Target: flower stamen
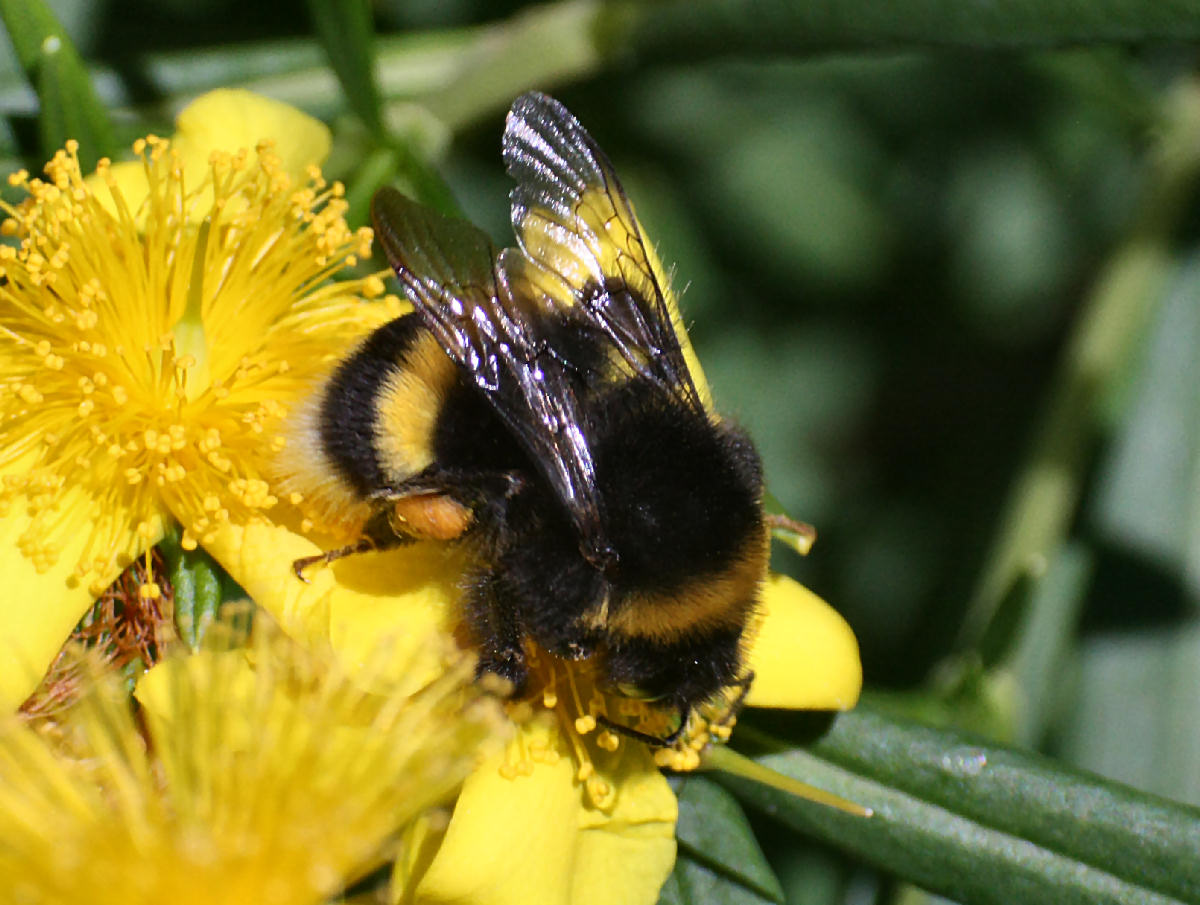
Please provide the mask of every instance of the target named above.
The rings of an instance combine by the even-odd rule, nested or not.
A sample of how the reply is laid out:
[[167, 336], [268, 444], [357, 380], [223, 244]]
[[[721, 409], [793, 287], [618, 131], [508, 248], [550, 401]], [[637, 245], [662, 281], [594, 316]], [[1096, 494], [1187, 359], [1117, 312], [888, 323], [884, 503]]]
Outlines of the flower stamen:
[[137, 553], [156, 540], [158, 527], [171, 517], [183, 523], [185, 543], [194, 544], [228, 521], [254, 522], [279, 502], [269, 474], [289, 402], [356, 339], [400, 312], [398, 301], [363, 306], [384, 291], [379, 275], [324, 285], [329, 277], [370, 253], [371, 230], [349, 230], [341, 191], [310, 169], [308, 185], [296, 187], [267, 143], [250, 153], [214, 153], [202, 178], [187, 178], [178, 154], [165, 139], [152, 136], [134, 143], [149, 192], [132, 211], [108, 160], [99, 163], [96, 177], [84, 180], [73, 141], [54, 156], [42, 180], [22, 171], [9, 178], [30, 196], [16, 207], [0, 201], [4, 233], [19, 238], [19, 247], [0, 246], [0, 474], [0, 511], [28, 511], [31, 519], [18, 544], [39, 573], [53, 568], [69, 540], [78, 554], [70, 568], [76, 578], [102, 588]]

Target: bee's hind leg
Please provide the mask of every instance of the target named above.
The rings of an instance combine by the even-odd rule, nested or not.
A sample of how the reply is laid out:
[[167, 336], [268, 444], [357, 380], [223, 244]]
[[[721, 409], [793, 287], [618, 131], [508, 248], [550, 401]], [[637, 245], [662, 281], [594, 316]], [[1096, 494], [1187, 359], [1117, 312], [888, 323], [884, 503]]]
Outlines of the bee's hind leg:
[[340, 559], [373, 551], [383, 551], [414, 542], [413, 538], [396, 533], [392, 526], [390, 515], [387, 511], [380, 511], [371, 516], [364, 529], [363, 536], [354, 543], [315, 555], [296, 559], [292, 564], [293, 571], [301, 581], [308, 584], [309, 580], [304, 573], [309, 567], [320, 564], [326, 565]]

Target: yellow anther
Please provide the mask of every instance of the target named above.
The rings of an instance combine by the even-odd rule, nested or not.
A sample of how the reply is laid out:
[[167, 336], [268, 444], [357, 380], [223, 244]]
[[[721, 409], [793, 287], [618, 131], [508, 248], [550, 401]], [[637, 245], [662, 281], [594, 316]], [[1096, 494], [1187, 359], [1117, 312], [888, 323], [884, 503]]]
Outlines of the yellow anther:
[[580, 735], [586, 735], [594, 730], [597, 724], [596, 720], [590, 713], [576, 718], [574, 725], [576, 733]]
[[606, 809], [611, 806], [613, 790], [611, 785], [604, 780], [598, 777], [593, 777], [586, 782], [587, 794], [596, 808]]
[[386, 290], [386, 283], [376, 275], [371, 275], [364, 280], [362, 284], [362, 292], [365, 297], [370, 298], [376, 298], [384, 294]]

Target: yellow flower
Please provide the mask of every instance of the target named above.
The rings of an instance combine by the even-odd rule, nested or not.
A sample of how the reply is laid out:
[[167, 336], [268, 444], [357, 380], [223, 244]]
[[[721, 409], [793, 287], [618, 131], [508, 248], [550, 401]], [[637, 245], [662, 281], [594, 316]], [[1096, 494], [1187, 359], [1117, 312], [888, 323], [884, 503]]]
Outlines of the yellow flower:
[[[464, 783], [448, 827], [416, 827], [409, 858], [396, 864], [395, 902], [513, 905], [533, 901], [557, 905], [586, 905], [590, 902], [653, 903], [675, 860], [676, 800], [646, 745], [601, 729], [594, 718], [597, 711], [620, 716], [621, 700], [604, 696], [591, 681], [585, 664], [568, 664], [540, 652], [527, 699], [509, 709], [517, 721], [515, 736], [504, 751], [479, 766]], [[284, 525], [230, 525], [218, 531], [207, 547], [259, 603], [283, 621], [288, 630], [315, 640], [325, 638], [351, 663], [362, 659], [375, 638], [395, 631], [408, 665], [407, 682], [418, 685], [437, 673], [437, 664], [422, 656], [419, 643], [410, 640], [455, 627], [462, 563], [456, 550], [424, 544], [348, 558], [310, 573], [310, 585], [286, 578], [292, 560], [317, 553], [321, 546]], [[761, 620], [748, 664], [756, 675], [747, 702], [751, 706], [837, 710], [854, 706], [862, 683], [856, 640], [843, 619], [818, 597], [787, 577], [771, 576], [764, 586]]]
[[[110, 674], [93, 671], [85, 695], [67, 710], [31, 726], [11, 716], [0, 727], [0, 876], [4, 877], [4, 901], [51, 905], [73, 902], [132, 905], [224, 903], [316, 905], [394, 856], [397, 831], [446, 798], [502, 727], [498, 706], [473, 692], [471, 660], [448, 651], [442, 678], [413, 697], [392, 694], [370, 672], [350, 678], [326, 655], [304, 650], [260, 620], [249, 647], [228, 646], [163, 661], [138, 682], [141, 719], [135, 719], [124, 687]], [[388, 645], [380, 645], [377, 658], [393, 656]]]
[[[84, 181], [71, 144], [47, 165], [45, 180], [18, 173], [9, 180], [29, 193], [27, 201], [5, 210], [4, 232], [20, 244], [0, 247], [0, 560], [9, 600], [0, 610], [0, 700], [11, 707], [25, 697], [94, 597], [135, 557], [159, 540], [169, 519], [182, 523], [184, 547], [193, 547], [230, 520], [245, 524], [276, 506], [264, 469], [289, 399], [354, 338], [397, 313], [387, 305], [362, 305], [361, 299], [383, 293], [378, 277], [330, 284], [328, 278], [369, 253], [370, 231], [347, 229], [340, 186], [327, 186], [315, 166], [330, 146], [326, 127], [290, 107], [242, 92], [223, 91], [202, 98], [180, 116], [181, 133], [171, 143], [152, 136], [134, 146], [140, 161], [115, 165], [102, 162], [96, 175]], [[288, 143], [282, 151], [262, 142], [274, 135]]]
[[[201, 543], [289, 635], [309, 645], [330, 646], [351, 671], [368, 664], [380, 636], [397, 639], [390, 679], [401, 693], [418, 691], [445, 673], [444, 657], [427, 639], [456, 629], [464, 553], [456, 547], [424, 544], [341, 560], [298, 581], [290, 564], [347, 540], [318, 532], [269, 484], [277, 426], [287, 407], [357, 338], [397, 313], [395, 305], [360, 305], [356, 297], [379, 294], [373, 282], [315, 288], [344, 261], [365, 253], [365, 238], [344, 231], [336, 193], [318, 183], [306, 192], [282, 187], [277, 157], [260, 149], [256, 159], [218, 154], [203, 179], [153, 140], [143, 150], [144, 213], [135, 214], [120, 199], [141, 191], [125, 170], [103, 182], [106, 202], [97, 201], [66, 155], [55, 164], [50, 186], [30, 185], [34, 201], [14, 214], [26, 249], [3, 263], [11, 278], [0, 294], [0, 474], [5, 475], [5, 566], [38, 607], [0, 614], [0, 661], [32, 664], [39, 675], [98, 587], [161, 534], [164, 519], [179, 519], [188, 543]], [[517, 733], [506, 749], [477, 766], [461, 788], [449, 824], [415, 823], [395, 871], [397, 902], [521, 903], [653, 902], [675, 859], [676, 802], [650, 748], [598, 725], [602, 715], [653, 729], [654, 711], [605, 692], [584, 664], [570, 665], [535, 651], [537, 664], [527, 699], [509, 706]], [[771, 578], [764, 587], [761, 622], [748, 665], [756, 672], [749, 705], [843, 709], [856, 701], [861, 677], [854, 635], [828, 606], [789, 579]], [[707, 738], [703, 721], [690, 734], [694, 746], [656, 755], [673, 766], [691, 767]], [[20, 701], [36, 679], [0, 670], [0, 692]], [[41, 279], [52, 266], [55, 290]]]

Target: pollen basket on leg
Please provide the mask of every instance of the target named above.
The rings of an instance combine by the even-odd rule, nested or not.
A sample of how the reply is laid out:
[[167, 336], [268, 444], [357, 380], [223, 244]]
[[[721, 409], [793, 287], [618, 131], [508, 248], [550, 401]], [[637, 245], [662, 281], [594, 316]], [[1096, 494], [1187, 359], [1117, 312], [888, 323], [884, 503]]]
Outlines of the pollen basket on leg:
[[243, 154], [213, 155], [207, 174], [185, 173], [165, 140], [151, 139], [135, 145], [150, 192], [136, 211], [128, 207], [106, 161], [85, 181], [71, 144], [47, 165], [45, 180], [18, 173], [9, 180], [29, 195], [19, 206], [0, 204], [7, 217], [2, 230], [20, 243], [0, 250], [0, 509], [29, 519], [19, 545], [40, 571], [55, 567], [60, 552], [87, 535], [72, 569], [78, 578], [94, 581], [118, 568], [128, 556], [156, 540], [163, 519], [173, 516], [185, 525], [184, 545], [194, 545], [225, 521], [251, 519], [278, 503], [266, 466], [281, 444], [279, 426], [300, 390], [361, 335], [397, 314], [397, 301], [363, 305], [383, 292], [378, 276], [326, 285], [329, 276], [369, 252], [370, 233], [346, 228], [340, 187], [326, 185], [317, 175], [305, 186], [293, 187], [265, 144], [255, 159]]

